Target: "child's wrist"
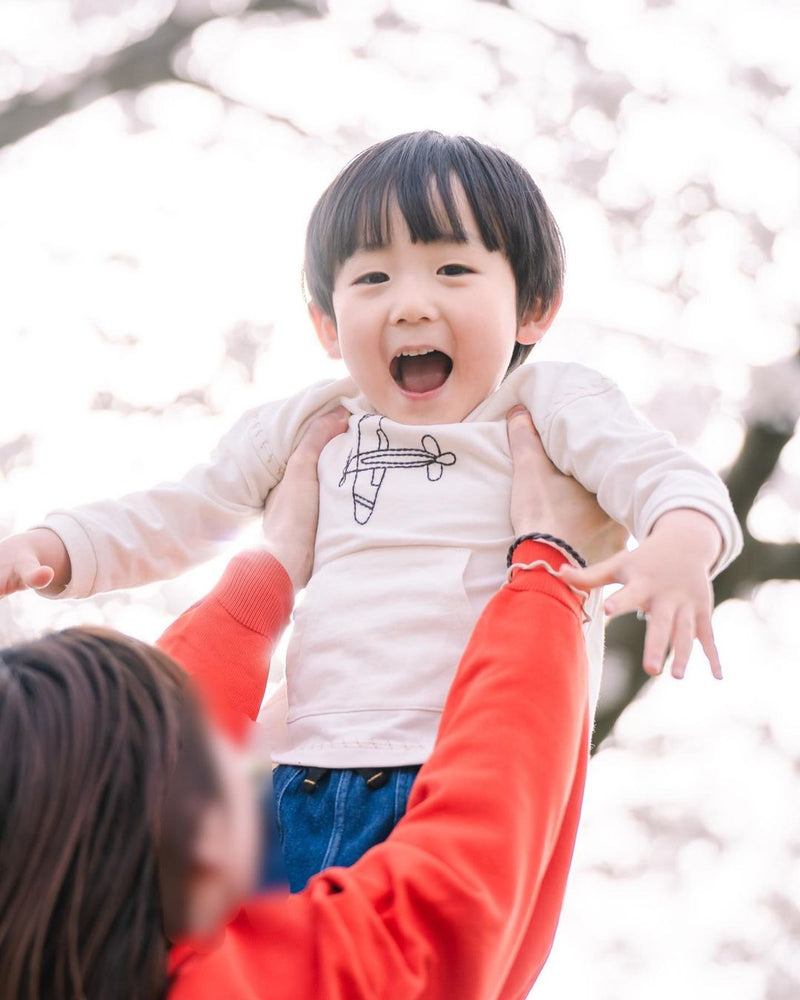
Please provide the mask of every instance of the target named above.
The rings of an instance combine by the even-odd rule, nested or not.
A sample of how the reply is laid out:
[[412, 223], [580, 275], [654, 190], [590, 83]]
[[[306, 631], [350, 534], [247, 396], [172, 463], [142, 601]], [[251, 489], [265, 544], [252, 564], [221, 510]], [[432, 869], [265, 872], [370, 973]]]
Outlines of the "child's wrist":
[[54, 575], [52, 581], [45, 587], [41, 589], [40, 593], [50, 596], [56, 596], [70, 583], [72, 574], [71, 562], [67, 548], [59, 535], [51, 529], [43, 526], [29, 529], [23, 534], [28, 538], [40, 564], [51, 568]]
[[695, 557], [702, 562], [705, 569], [709, 571], [717, 564], [725, 544], [719, 526], [709, 515], [693, 508], [675, 508], [664, 513], [655, 521], [649, 536], [670, 544], [674, 543], [679, 550]]

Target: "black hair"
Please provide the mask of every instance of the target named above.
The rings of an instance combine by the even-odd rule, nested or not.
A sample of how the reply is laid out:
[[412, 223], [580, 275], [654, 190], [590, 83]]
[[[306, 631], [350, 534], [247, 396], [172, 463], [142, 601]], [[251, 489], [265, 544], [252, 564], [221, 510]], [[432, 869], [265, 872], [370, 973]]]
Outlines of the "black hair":
[[221, 794], [209, 747], [205, 722], [180, 667], [157, 649], [109, 630], [72, 628], [0, 651], [0, 993], [5, 997], [71, 1000], [124, 996], [130, 1000], [166, 1000], [168, 931], [178, 929], [184, 921], [191, 841], [204, 805]]
[[[304, 269], [305, 286], [313, 303], [335, 320], [332, 296], [337, 270], [357, 249], [384, 246], [390, 239], [389, 214], [396, 203], [407, 224], [413, 241], [427, 243], [443, 238], [465, 243], [467, 237], [455, 203], [454, 181], [462, 186], [478, 227], [481, 240], [489, 251], [501, 251], [509, 262], [516, 282], [518, 323], [535, 307], [544, 313], [557, 302], [563, 282], [565, 262], [562, 236], [538, 186], [525, 168], [508, 154], [467, 136], [446, 136], [431, 130], [400, 135], [374, 145], [359, 154], [341, 171], [314, 206], [307, 230]], [[532, 346], [516, 343], [509, 371], [524, 361]]]

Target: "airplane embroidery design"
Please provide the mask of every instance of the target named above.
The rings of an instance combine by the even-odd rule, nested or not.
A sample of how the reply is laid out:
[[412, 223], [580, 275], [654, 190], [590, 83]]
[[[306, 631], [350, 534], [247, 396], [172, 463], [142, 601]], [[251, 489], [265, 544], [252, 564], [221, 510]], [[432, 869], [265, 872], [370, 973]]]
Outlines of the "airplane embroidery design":
[[437, 440], [430, 434], [422, 435], [420, 448], [392, 448], [387, 435], [382, 426], [384, 417], [378, 417], [374, 431], [377, 447], [369, 447], [368, 440], [372, 429], [366, 422], [376, 420], [376, 415], [366, 414], [359, 419], [356, 453], [350, 452], [339, 482], [341, 488], [349, 476], [353, 476], [352, 491], [354, 520], [360, 524], [366, 524], [372, 515], [387, 470], [391, 468], [425, 468], [428, 480], [434, 482], [441, 478], [445, 466], [451, 466], [457, 461], [454, 452], [443, 452]]

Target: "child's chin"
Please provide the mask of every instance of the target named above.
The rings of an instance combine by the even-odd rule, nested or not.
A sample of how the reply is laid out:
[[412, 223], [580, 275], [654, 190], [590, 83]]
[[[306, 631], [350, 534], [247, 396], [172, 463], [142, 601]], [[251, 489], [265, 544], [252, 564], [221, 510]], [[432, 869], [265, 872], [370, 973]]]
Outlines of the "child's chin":
[[437, 395], [415, 398], [403, 393], [401, 398], [391, 404], [383, 411], [385, 416], [397, 423], [411, 425], [428, 425], [454, 423], [462, 421], [475, 406], [466, 404], [460, 405], [450, 400], [443, 399], [437, 390]]

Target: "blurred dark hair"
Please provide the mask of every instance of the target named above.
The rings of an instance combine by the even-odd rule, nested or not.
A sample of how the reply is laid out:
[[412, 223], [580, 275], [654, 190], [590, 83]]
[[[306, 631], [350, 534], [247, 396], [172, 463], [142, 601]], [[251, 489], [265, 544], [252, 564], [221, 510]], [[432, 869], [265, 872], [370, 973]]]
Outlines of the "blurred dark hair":
[[181, 668], [159, 650], [114, 632], [91, 628], [72, 628], [0, 651], [0, 980], [2, 996], [22, 1000], [101, 1000], [124, 996], [128, 1000], [159, 1000], [166, 995], [168, 941], [164, 925], [179, 928], [183, 915], [188, 845], [203, 805], [219, 793], [203, 720]]
[[[412, 241], [431, 242], [442, 238], [465, 242], [467, 237], [456, 207], [453, 186], [456, 181], [463, 189], [487, 250], [500, 250], [510, 263], [516, 282], [518, 322], [535, 306], [545, 311], [556, 302], [564, 281], [564, 251], [560, 231], [536, 183], [526, 169], [508, 154], [466, 136], [446, 136], [431, 130], [399, 135], [360, 152], [337, 176], [314, 207], [307, 230], [304, 269], [305, 286], [312, 301], [326, 314], [335, 319], [332, 297], [337, 270], [358, 248], [383, 246], [390, 240], [389, 212], [395, 202], [409, 227]], [[532, 346], [516, 344], [509, 371], [518, 366], [528, 354]]]

